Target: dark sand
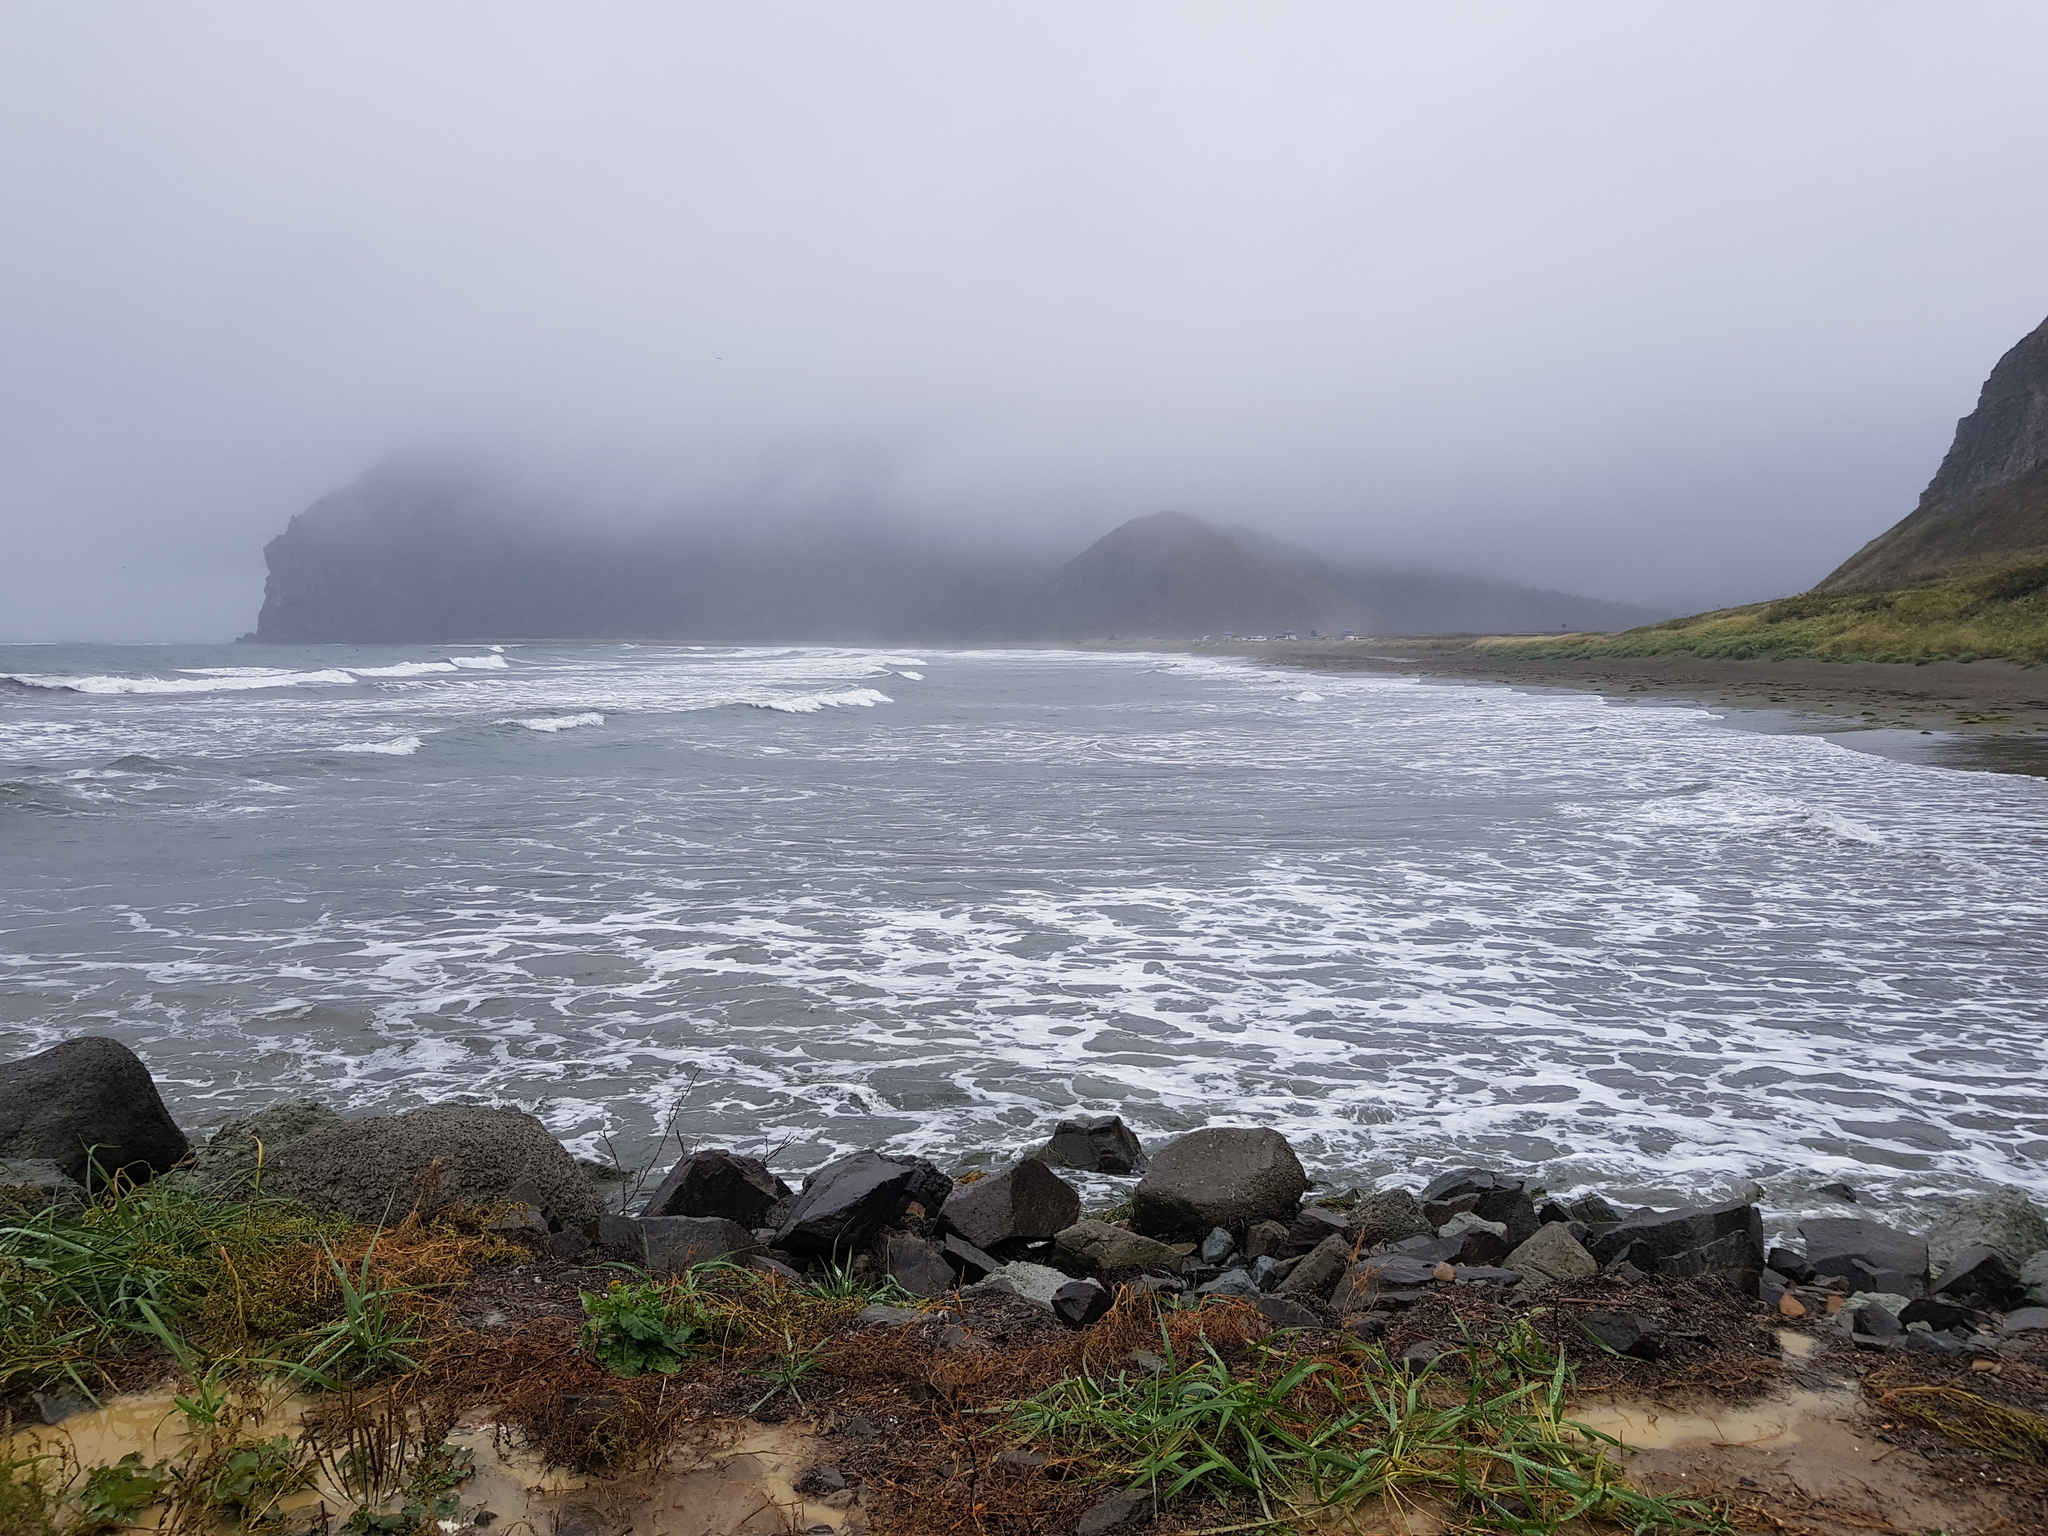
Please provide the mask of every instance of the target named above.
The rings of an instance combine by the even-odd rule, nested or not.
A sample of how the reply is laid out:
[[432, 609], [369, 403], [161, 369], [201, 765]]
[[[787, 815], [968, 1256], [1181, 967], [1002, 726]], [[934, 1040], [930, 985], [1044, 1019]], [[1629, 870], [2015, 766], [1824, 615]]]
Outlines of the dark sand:
[[1742, 660], [1684, 657], [1564, 659], [1525, 657], [1470, 645], [1469, 640], [1425, 638], [1208, 644], [1147, 642], [1111, 647], [1246, 656], [1275, 666], [1409, 675], [1529, 688], [1563, 688], [1597, 693], [1612, 700], [1648, 704], [1691, 704], [1719, 711], [1729, 726], [1773, 733], [1819, 734], [1853, 749], [1946, 767], [2048, 775], [2048, 668], [2029, 668], [1998, 660], [1909, 664]]

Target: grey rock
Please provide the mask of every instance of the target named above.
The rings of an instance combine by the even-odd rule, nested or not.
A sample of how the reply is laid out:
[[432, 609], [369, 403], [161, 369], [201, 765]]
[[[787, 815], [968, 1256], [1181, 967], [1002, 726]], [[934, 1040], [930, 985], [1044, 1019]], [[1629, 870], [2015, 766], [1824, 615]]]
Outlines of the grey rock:
[[2016, 1309], [2004, 1315], [2001, 1323], [2002, 1331], [2009, 1333], [2048, 1330], [2048, 1306], [2029, 1306]]
[[762, 1246], [750, 1231], [738, 1224], [718, 1218], [668, 1217], [644, 1219], [637, 1223], [640, 1245], [648, 1270], [658, 1274], [676, 1274], [702, 1263], [754, 1253]]
[[[42, 1422], [47, 1425], [56, 1425], [80, 1413], [89, 1411], [99, 1406], [89, 1398], [77, 1392], [59, 1390], [51, 1392], [34, 1391], [30, 1395]], [[34, 1529], [25, 1525], [22, 1529]]]
[[951, 1191], [951, 1180], [926, 1159], [863, 1150], [830, 1162], [809, 1175], [789, 1208], [774, 1245], [803, 1256], [838, 1257], [842, 1263], [869, 1244], [884, 1228], [898, 1224], [914, 1202], [929, 1212], [940, 1210]]
[[1458, 1356], [1458, 1351], [1443, 1342], [1431, 1339], [1421, 1339], [1411, 1344], [1398, 1355], [1398, 1363], [1412, 1371], [1425, 1371], [1435, 1369], [1443, 1369]]
[[1072, 1282], [1072, 1277], [1051, 1268], [1026, 1262], [1014, 1262], [997, 1268], [990, 1276], [991, 1281], [1003, 1281], [1017, 1294], [1048, 1308], [1061, 1290]]
[[1504, 1266], [1522, 1273], [1532, 1284], [1543, 1285], [1561, 1284], [1590, 1278], [1597, 1274], [1599, 1266], [1583, 1246], [1573, 1238], [1565, 1224], [1546, 1224], [1507, 1256]]
[[1595, 1311], [1577, 1317], [1575, 1321], [1582, 1332], [1593, 1342], [1617, 1354], [1644, 1360], [1655, 1360], [1661, 1351], [1661, 1325], [1653, 1318], [1627, 1313]]
[[1464, 1284], [1489, 1284], [1503, 1286], [1513, 1286], [1521, 1283], [1524, 1277], [1521, 1271], [1503, 1267], [1480, 1265], [1475, 1266], [1459, 1265], [1454, 1267], [1453, 1283]]
[[1896, 1337], [1906, 1330], [1897, 1315], [1887, 1307], [1872, 1304], [1848, 1312], [1853, 1332], [1880, 1339]]
[[1499, 1223], [1505, 1227], [1503, 1253], [1527, 1239], [1539, 1225], [1533, 1202], [1526, 1191], [1526, 1181], [1517, 1176], [1484, 1169], [1465, 1169], [1443, 1174], [1426, 1186], [1419, 1199], [1425, 1217], [1440, 1228], [1456, 1214], [1469, 1212], [1486, 1221]]
[[1271, 1290], [1279, 1278], [1279, 1262], [1269, 1255], [1253, 1260], [1245, 1271], [1256, 1288], [1262, 1292]]
[[2017, 1271], [2030, 1255], [2048, 1248], [2048, 1218], [2022, 1190], [2006, 1188], [1967, 1199], [1944, 1213], [1929, 1227], [1925, 1240], [1929, 1262], [1936, 1268], [1947, 1266], [1961, 1251], [1982, 1246], [2000, 1254], [2011, 1268]]
[[1341, 1313], [1363, 1310], [1388, 1291], [1429, 1286], [1436, 1283], [1436, 1262], [1416, 1260], [1397, 1256], [1380, 1256], [1367, 1259], [1350, 1267], [1334, 1289], [1330, 1299], [1331, 1306]]
[[343, 1124], [341, 1117], [324, 1103], [309, 1099], [284, 1101], [224, 1123], [186, 1165], [165, 1176], [176, 1185], [224, 1199], [246, 1198], [260, 1190], [263, 1170], [274, 1153], [290, 1143]]
[[1026, 1159], [1001, 1172], [954, 1188], [943, 1208], [943, 1218], [968, 1241], [985, 1250], [1003, 1243], [1050, 1238], [1077, 1222], [1082, 1206], [1078, 1192], [1040, 1160]]
[[789, 1285], [800, 1285], [804, 1283], [802, 1275], [795, 1268], [771, 1255], [762, 1253], [744, 1255], [740, 1261], [748, 1268], [760, 1272]]
[[1755, 1252], [1749, 1270], [1762, 1271], [1762, 1234], [1760, 1214], [1755, 1206], [1743, 1201], [1705, 1207], [1686, 1207], [1668, 1211], [1640, 1211], [1613, 1226], [1595, 1230], [1583, 1247], [1604, 1267], [1623, 1260], [1642, 1270], [1661, 1270], [1664, 1257], [1705, 1247], [1724, 1237], [1742, 1235]]
[[1220, 1265], [1231, 1256], [1237, 1245], [1227, 1229], [1215, 1228], [1205, 1237], [1198, 1250], [1198, 1255], [1204, 1264]]
[[1482, 1231], [1504, 1238], [1507, 1233], [1506, 1223], [1489, 1221], [1479, 1216], [1473, 1211], [1462, 1211], [1452, 1215], [1436, 1232], [1439, 1237], [1447, 1239], [1463, 1236], [1474, 1231]]
[[2048, 1306], [2048, 1249], [2031, 1254], [2022, 1267], [2019, 1276], [2027, 1300]]
[[1277, 1221], [1260, 1221], [1252, 1224], [1247, 1231], [1243, 1248], [1243, 1259], [1254, 1262], [1261, 1257], [1278, 1257], [1287, 1247], [1288, 1227]]
[[1984, 1306], [2001, 1307], [2024, 1300], [2024, 1288], [2014, 1266], [1997, 1249], [1979, 1246], [1964, 1249], [1952, 1256], [1930, 1287], [1931, 1292]]
[[927, 1240], [913, 1235], [899, 1233], [886, 1236], [881, 1245], [881, 1257], [884, 1270], [902, 1288], [914, 1295], [927, 1298], [942, 1296], [956, 1287], [955, 1272], [940, 1248]]
[[651, 1217], [720, 1217], [750, 1228], [761, 1225], [773, 1207], [791, 1196], [790, 1189], [762, 1160], [719, 1149], [702, 1149], [685, 1156], [673, 1166], [641, 1214]]
[[1107, 1115], [1098, 1117], [1069, 1119], [1058, 1122], [1047, 1145], [1036, 1154], [1038, 1159], [1057, 1166], [1116, 1175], [1143, 1174], [1148, 1164], [1138, 1139], [1119, 1116]]
[[1266, 1128], [1214, 1127], [1183, 1135], [1160, 1150], [1133, 1195], [1133, 1227], [1149, 1235], [1198, 1237], [1218, 1225], [1238, 1231], [1260, 1220], [1292, 1221], [1309, 1180], [1290, 1144], [1277, 1132]]
[[186, 1157], [190, 1145], [169, 1114], [146, 1067], [124, 1044], [106, 1037], [84, 1036], [0, 1065], [0, 1159], [54, 1162], [71, 1180], [90, 1189], [98, 1179], [119, 1172], [138, 1182], [171, 1170]]
[[1326, 1238], [1309, 1254], [1274, 1288], [1276, 1294], [1285, 1296], [1327, 1298], [1352, 1263], [1353, 1240], [1341, 1233]]
[[11, 1220], [50, 1207], [66, 1211], [79, 1209], [86, 1201], [86, 1190], [55, 1162], [47, 1159], [0, 1160], [0, 1219]]
[[1757, 1294], [1763, 1267], [1758, 1244], [1749, 1232], [1731, 1232], [1709, 1243], [1673, 1254], [1661, 1255], [1657, 1261], [1657, 1273], [1674, 1278], [1724, 1280], [1752, 1295]]
[[1151, 1502], [1149, 1496], [1141, 1492], [1127, 1491], [1113, 1494], [1092, 1505], [1080, 1517], [1075, 1528], [1075, 1536], [1100, 1536], [1132, 1521], [1149, 1508]]
[[1227, 1271], [1217, 1278], [1195, 1288], [1194, 1295], [1256, 1298], [1264, 1294], [1248, 1270], [1234, 1269]]
[[1817, 1218], [1801, 1223], [1800, 1230], [1806, 1244], [1806, 1262], [1819, 1277], [1838, 1276], [1849, 1281], [1854, 1288], [1913, 1296], [1923, 1292], [1927, 1280], [1928, 1250], [1925, 1240], [1865, 1218]]
[[551, 1224], [579, 1225], [600, 1215], [602, 1205], [583, 1169], [535, 1117], [516, 1110], [439, 1104], [387, 1117], [344, 1120], [291, 1141], [265, 1156], [264, 1191], [371, 1223], [396, 1222], [416, 1206], [429, 1212], [458, 1204], [487, 1207], [525, 1196], [542, 1205]]
[[1296, 1298], [1277, 1294], [1252, 1297], [1253, 1306], [1269, 1324], [1276, 1328], [1306, 1329], [1323, 1327], [1322, 1318]]
[[863, 1327], [875, 1327], [880, 1326], [897, 1327], [920, 1321], [926, 1314], [917, 1309], [883, 1304], [872, 1304], [861, 1309], [856, 1318], [857, 1325]]
[[1055, 1243], [1060, 1250], [1099, 1269], [1126, 1267], [1179, 1269], [1184, 1256], [1180, 1249], [1093, 1219], [1085, 1219], [1055, 1235]]
[[1929, 1331], [1925, 1332], [1912, 1331], [1904, 1337], [1904, 1347], [1909, 1350], [1948, 1356], [1965, 1355], [1973, 1353], [1970, 1345], [1946, 1332]]
[[1569, 1208], [1575, 1219], [1594, 1226], [1617, 1223], [1623, 1219], [1622, 1214], [1597, 1193], [1585, 1196], [1571, 1204]]
[[1351, 1229], [1348, 1213], [1328, 1207], [1313, 1204], [1304, 1207], [1289, 1226], [1283, 1253], [1292, 1256], [1304, 1255], [1331, 1236], [1349, 1233]]
[[1411, 1191], [1397, 1188], [1374, 1192], [1354, 1207], [1350, 1224], [1353, 1234], [1362, 1238], [1364, 1248], [1371, 1248], [1419, 1236], [1433, 1236], [1434, 1230], [1424, 1218], [1419, 1203]]
[[1178, 1294], [1186, 1289], [1186, 1283], [1178, 1277], [1165, 1277], [1146, 1274], [1138, 1276], [1126, 1283], [1126, 1288], [1142, 1296]]
[[986, 1253], [956, 1234], [948, 1234], [940, 1246], [947, 1259], [964, 1277], [970, 1280], [992, 1273], [1003, 1267], [1002, 1261]]

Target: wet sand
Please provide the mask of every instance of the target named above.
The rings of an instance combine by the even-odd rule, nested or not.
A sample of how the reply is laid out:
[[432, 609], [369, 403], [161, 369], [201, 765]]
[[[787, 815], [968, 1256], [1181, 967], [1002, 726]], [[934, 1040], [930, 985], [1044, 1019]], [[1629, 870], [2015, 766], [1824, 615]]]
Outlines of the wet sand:
[[1825, 735], [1844, 747], [1944, 767], [2048, 776], [2048, 671], [1995, 660], [1925, 664], [1839, 663], [1805, 659], [1778, 661], [1680, 657], [1566, 659], [1526, 657], [1475, 647], [1464, 639], [1195, 643], [1148, 642], [1106, 647], [1245, 656], [1274, 666], [1419, 676], [1475, 683], [1594, 692], [1621, 703], [1697, 705], [1717, 711], [1730, 727], [1766, 732]]

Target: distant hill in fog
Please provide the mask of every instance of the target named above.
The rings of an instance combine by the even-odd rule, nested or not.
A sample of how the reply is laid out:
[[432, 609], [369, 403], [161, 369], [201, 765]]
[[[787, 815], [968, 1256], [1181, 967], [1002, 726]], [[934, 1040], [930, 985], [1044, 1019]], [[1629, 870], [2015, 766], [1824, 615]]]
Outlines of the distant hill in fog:
[[1352, 628], [1362, 634], [1617, 629], [1663, 616], [1649, 610], [1473, 577], [1349, 566], [1247, 529], [1222, 529], [1181, 513], [1157, 513], [1125, 523], [1065, 563], [883, 518], [708, 513], [659, 523], [567, 523], [510, 501], [481, 478], [395, 459], [301, 513], [264, 549], [270, 574], [254, 638], [274, 642], [434, 643], [460, 640], [629, 639], [701, 642], [981, 642], [1133, 637], [1185, 638], [1206, 633]]

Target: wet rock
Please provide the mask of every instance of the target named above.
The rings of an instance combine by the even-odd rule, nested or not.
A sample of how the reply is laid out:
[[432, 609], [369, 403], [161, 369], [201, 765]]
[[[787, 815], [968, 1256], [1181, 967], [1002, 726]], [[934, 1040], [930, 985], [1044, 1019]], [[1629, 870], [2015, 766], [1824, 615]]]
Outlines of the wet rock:
[[884, 1271], [902, 1288], [914, 1295], [927, 1298], [942, 1296], [956, 1287], [955, 1271], [939, 1247], [927, 1240], [913, 1235], [898, 1233], [883, 1238], [880, 1254]]
[[717, 1148], [693, 1152], [675, 1164], [641, 1214], [650, 1217], [717, 1217], [751, 1228], [762, 1225], [772, 1208], [792, 1195], [789, 1187], [760, 1160]]
[[1325, 1298], [1329, 1296], [1352, 1262], [1353, 1239], [1341, 1232], [1324, 1238], [1317, 1247], [1299, 1261], [1288, 1275], [1274, 1287], [1276, 1294], [1285, 1296]]
[[1197, 1287], [1193, 1294], [1203, 1296], [1230, 1296], [1256, 1298], [1264, 1294], [1249, 1271], [1241, 1269], [1233, 1269], [1225, 1272], [1216, 1278]]
[[[1453, 1246], [1445, 1256], [1451, 1263], [1490, 1264], [1505, 1258], [1510, 1250], [1505, 1223], [1487, 1221], [1472, 1211], [1455, 1213], [1439, 1230], [1440, 1240]], [[1531, 1234], [1540, 1229], [1532, 1226]]]
[[1051, 1307], [1055, 1315], [1070, 1327], [1081, 1328], [1093, 1324], [1110, 1310], [1114, 1298], [1107, 1289], [1091, 1280], [1069, 1280], [1051, 1297]]
[[1218, 1225], [1238, 1231], [1262, 1220], [1293, 1221], [1309, 1180], [1290, 1144], [1278, 1132], [1265, 1128], [1213, 1127], [1181, 1136], [1158, 1151], [1133, 1196], [1133, 1227], [1149, 1235], [1197, 1237]]
[[1963, 1250], [1980, 1247], [1993, 1249], [2016, 1271], [2030, 1255], [2048, 1248], [2048, 1218], [2025, 1193], [2017, 1189], [2005, 1188], [1964, 1200], [1934, 1221], [1925, 1237], [1927, 1256], [1933, 1266], [1945, 1267]]
[[1323, 1206], [1305, 1206], [1289, 1226], [1282, 1256], [1296, 1256], [1308, 1253], [1330, 1236], [1349, 1235], [1350, 1225], [1347, 1213]]
[[957, 1235], [947, 1235], [940, 1246], [947, 1259], [964, 1279], [971, 1281], [1003, 1267], [1003, 1262], [986, 1253]]
[[775, 1245], [793, 1253], [847, 1259], [866, 1246], [885, 1228], [899, 1224], [913, 1202], [932, 1212], [941, 1208], [951, 1191], [951, 1180], [925, 1158], [863, 1150], [829, 1163], [809, 1174], [778, 1232]]
[[1198, 1255], [1204, 1264], [1220, 1265], [1235, 1252], [1236, 1244], [1230, 1233], [1224, 1228], [1214, 1228], [1199, 1246]]
[[1743, 1201], [1705, 1207], [1686, 1207], [1665, 1211], [1641, 1211], [1612, 1226], [1595, 1230], [1583, 1245], [1595, 1261], [1604, 1266], [1626, 1261], [1641, 1271], [1664, 1271], [1666, 1259], [1693, 1250], [1707, 1248], [1724, 1238], [1738, 1237], [1747, 1241], [1740, 1245], [1746, 1271], [1754, 1273], [1762, 1270], [1761, 1217], [1756, 1207]]
[[1750, 1233], [1731, 1233], [1711, 1243], [1657, 1258], [1657, 1272], [1668, 1277], [1684, 1279], [1720, 1279], [1735, 1285], [1746, 1294], [1759, 1295], [1762, 1269], [1758, 1243]]
[[1934, 1293], [1990, 1307], [2003, 1307], [2024, 1300], [2024, 1288], [2014, 1267], [1998, 1250], [1984, 1245], [1964, 1249], [1954, 1254], [1929, 1289]]
[[2048, 1306], [2030, 1306], [2016, 1309], [2005, 1315], [2000, 1326], [2007, 1334], [2029, 1331], [2048, 1330]]
[[1125, 1268], [1179, 1268], [1184, 1256], [1183, 1250], [1097, 1220], [1085, 1219], [1055, 1235], [1055, 1243], [1061, 1252], [1099, 1269]]
[[1127, 1491], [1113, 1494], [1090, 1506], [1080, 1517], [1075, 1527], [1075, 1536], [1101, 1536], [1133, 1521], [1150, 1507], [1150, 1497], [1143, 1492]]
[[1364, 1247], [1371, 1248], [1419, 1236], [1432, 1236], [1435, 1230], [1424, 1218], [1419, 1203], [1411, 1191], [1396, 1188], [1376, 1192], [1364, 1198], [1353, 1210], [1350, 1226], [1353, 1235], [1361, 1238]]
[[1580, 1330], [1595, 1343], [1617, 1354], [1646, 1361], [1656, 1359], [1660, 1353], [1661, 1326], [1655, 1319], [1635, 1314], [1602, 1311], [1585, 1313], [1575, 1319]]
[[1569, 1208], [1574, 1218], [1593, 1226], [1616, 1224], [1623, 1219], [1622, 1214], [1601, 1196], [1596, 1193], [1585, 1196], [1572, 1203]]
[[1904, 1347], [1910, 1350], [1944, 1356], [1968, 1355], [1974, 1352], [1969, 1344], [1946, 1332], [1909, 1332], [1904, 1339]]
[[579, 1226], [600, 1216], [603, 1206], [585, 1171], [536, 1118], [518, 1110], [438, 1104], [392, 1116], [340, 1120], [266, 1153], [263, 1191], [369, 1223], [394, 1224], [416, 1206], [426, 1213], [459, 1204], [488, 1207], [525, 1197], [541, 1205], [551, 1227]]
[[1814, 1278], [1814, 1271], [1799, 1251], [1783, 1247], [1773, 1247], [1766, 1253], [1766, 1267], [1796, 1284], [1806, 1284]]
[[1913, 1296], [1924, 1292], [1929, 1254], [1925, 1240], [1863, 1218], [1816, 1218], [1802, 1223], [1799, 1230], [1806, 1243], [1806, 1261], [1817, 1277], [1838, 1276], [1849, 1281], [1855, 1289]]
[[956, 1187], [941, 1211], [946, 1221], [971, 1243], [984, 1250], [1007, 1243], [1051, 1238], [1080, 1219], [1081, 1202], [1078, 1192], [1040, 1160], [1026, 1159], [999, 1173]]
[[0, 1160], [0, 1219], [15, 1220], [44, 1209], [75, 1210], [86, 1202], [86, 1190], [55, 1162], [45, 1159]]
[[1252, 1260], [1246, 1271], [1253, 1284], [1262, 1292], [1270, 1290], [1279, 1278], [1279, 1262], [1269, 1255]]
[[1333, 1290], [1329, 1304], [1340, 1313], [1366, 1309], [1387, 1291], [1430, 1286], [1436, 1283], [1436, 1263], [1382, 1255], [1352, 1265]]
[[1521, 1272], [1532, 1285], [1552, 1285], [1590, 1278], [1598, 1273], [1598, 1265], [1582, 1245], [1574, 1239], [1566, 1224], [1554, 1223], [1541, 1226], [1537, 1232], [1506, 1256], [1505, 1267]]
[[1578, 1220], [1567, 1205], [1557, 1199], [1548, 1199], [1537, 1207], [1537, 1217], [1540, 1224], [1569, 1223]]
[[1322, 1317], [1294, 1297], [1275, 1294], [1252, 1297], [1252, 1304], [1266, 1322], [1276, 1328], [1317, 1328], [1323, 1326]]
[[42, 1052], [0, 1064], [0, 1159], [53, 1162], [71, 1180], [90, 1189], [118, 1171], [139, 1182], [174, 1168], [189, 1152], [189, 1143], [170, 1118], [147, 1068], [124, 1044], [106, 1037], [87, 1036], [65, 1041]]
[[1443, 1174], [1426, 1186], [1419, 1199], [1424, 1217], [1439, 1229], [1458, 1214], [1468, 1213], [1505, 1227], [1503, 1254], [1532, 1235], [1540, 1224], [1522, 1178], [1486, 1169], [1465, 1169]]
[[1853, 1204], [1858, 1202], [1858, 1198], [1852, 1187], [1842, 1182], [1831, 1182], [1817, 1187], [1816, 1194]]
[[[91, 1411], [100, 1405], [80, 1393], [64, 1389], [50, 1392], [33, 1391], [30, 1396], [36, 1407], [39, 1418], [45, 1425], [56, 1425], [80, 1413]], [[25, 1525], [19, 1528], [24, 1531], [33, 1530], [33, 1526]]]
[[806, 1470], [793, 1483], [793, 1490], [806, 1498], [823, 1498], [844, 1492], [849, 1488], [848, 1480], [838, 1468], [833, 1466], [818, 1466]]
[[1288, 1227], [1277, 1221], [1262, 1221], [1252, 1224], [1247, 1231], [1242, 1256], [1251, 1262], [1263, 1257], [1278, 1257], [1287, 1247]]
[[1388, 1319], [1376, 1316], [1364, 1316], [1353, 1319], [1345, 1325], [1345, 1331], [1367, 1343], [1379, 1342], [1385, 1339], [1389, 1330]]
[[1137, 1137], [1118, 1115], [1060, 1120], [1046, 1146], [1034, 1155], [1041, 1161], [1078, 1170], [1120, 1175], [1141, 1174], [1148, 1165]]
[[1916, 1324], [1924, 1324], [1938, 1331], [1945, 1331], [1960, 1326], [1981, 1326], [1989, 1320], [1973, 1309], [1943, 1300], [1915, 1298], [1900, 1310], [1898, 1315], [1901, 1322], [1910, 1328]]
[[1881, 1305], [1872, 1304], [1849, 1311], [1852, 1332], [1876, 1339], [1895, 1338], [1905, 1332], [1905, 1326], [1891, 1310]]

